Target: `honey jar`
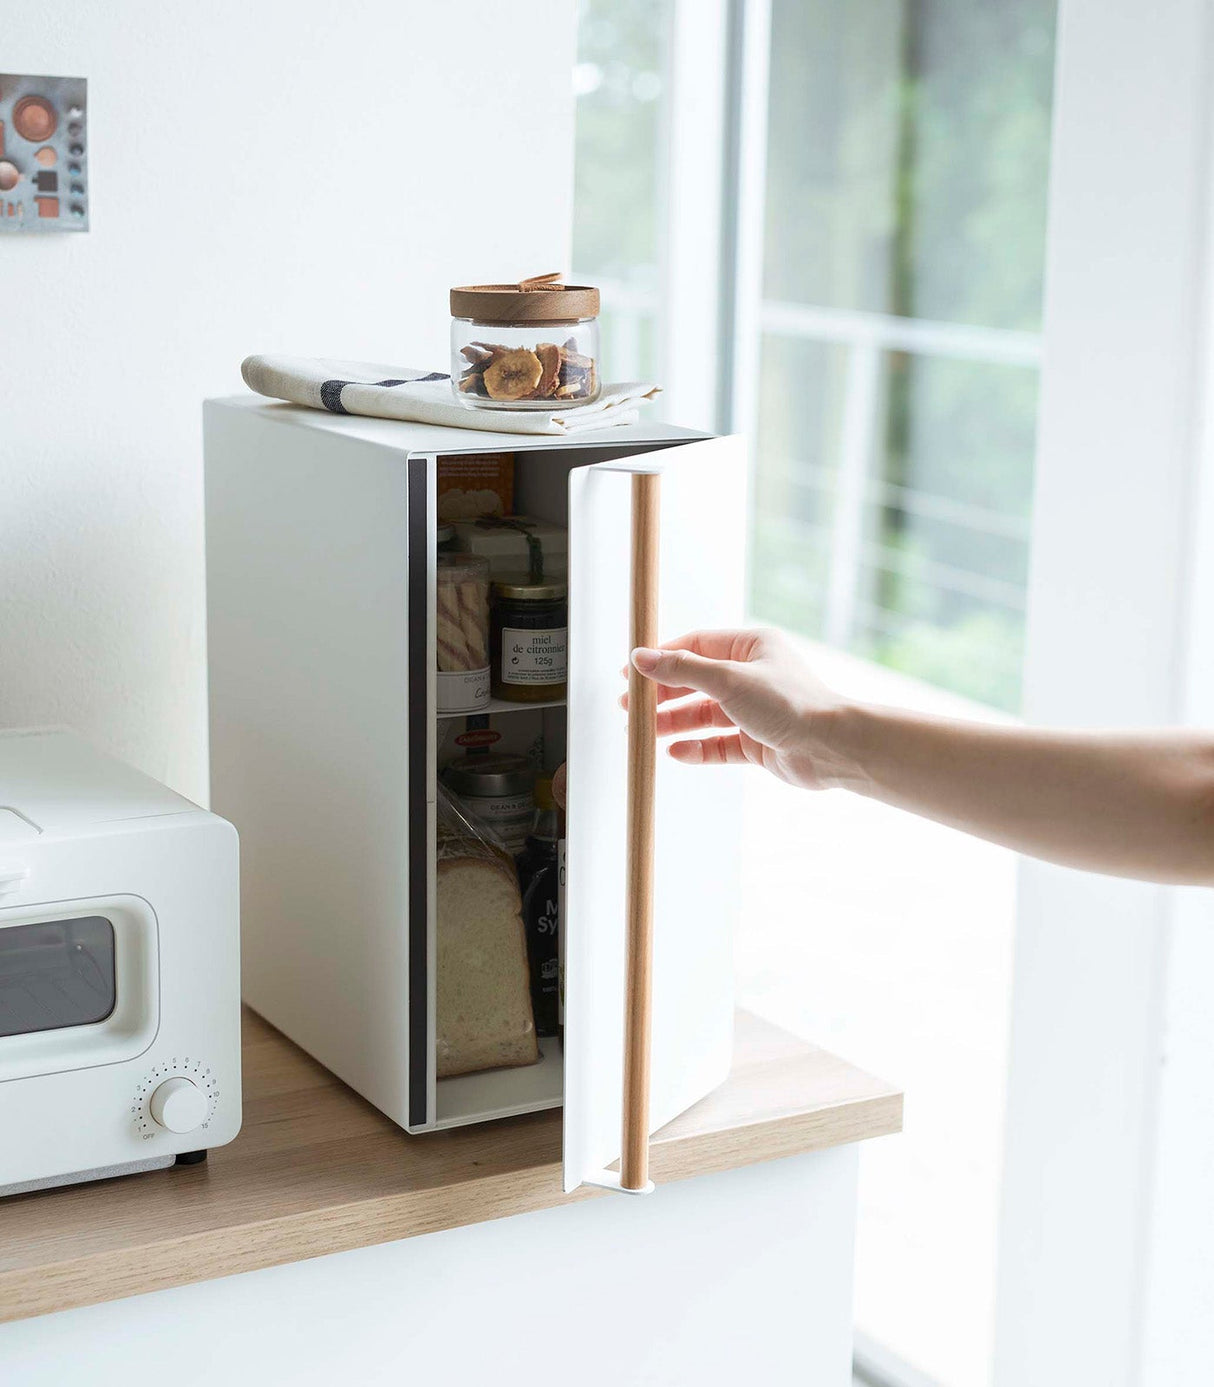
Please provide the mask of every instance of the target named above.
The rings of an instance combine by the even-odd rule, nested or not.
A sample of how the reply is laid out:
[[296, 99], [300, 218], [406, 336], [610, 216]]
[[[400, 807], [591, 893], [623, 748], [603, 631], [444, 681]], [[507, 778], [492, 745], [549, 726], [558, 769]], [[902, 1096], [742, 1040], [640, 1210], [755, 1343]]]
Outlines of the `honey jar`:
[[548, 701], [565, 697], [567, 684], [567, 587], [566, 582], [520, 574], [494, 581], [491, 590], [490, 639], [491, 684], [494, 697], [517, 702]]

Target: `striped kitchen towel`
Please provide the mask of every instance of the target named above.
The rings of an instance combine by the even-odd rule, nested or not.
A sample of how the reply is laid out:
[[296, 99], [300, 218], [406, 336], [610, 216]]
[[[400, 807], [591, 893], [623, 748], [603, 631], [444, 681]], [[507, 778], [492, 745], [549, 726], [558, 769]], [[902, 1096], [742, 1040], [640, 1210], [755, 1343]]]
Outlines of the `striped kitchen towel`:
[[342, 414], [355, 414], [502, 433], [559, 435], [638, 422], [640, 403], [658, 393], [659, 386], [641, 383], [605, 385], [595, 402], [550, 410], [520, 411], [469, 408], [455, 400], [448, 374], [357, 362], [254, 354], [242, 362], [242, 378], [251, 389], [267, 397]]

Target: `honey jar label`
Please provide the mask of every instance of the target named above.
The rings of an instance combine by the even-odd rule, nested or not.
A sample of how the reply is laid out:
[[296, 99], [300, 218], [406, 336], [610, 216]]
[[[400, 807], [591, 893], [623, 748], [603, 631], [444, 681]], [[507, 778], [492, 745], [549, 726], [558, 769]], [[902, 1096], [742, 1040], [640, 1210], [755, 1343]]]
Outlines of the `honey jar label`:
[[518, 685], [545, 685], [563, 683], [567, 676], [567, 628], [529, 629], [502, 627], [500, 676], [502, 683]]

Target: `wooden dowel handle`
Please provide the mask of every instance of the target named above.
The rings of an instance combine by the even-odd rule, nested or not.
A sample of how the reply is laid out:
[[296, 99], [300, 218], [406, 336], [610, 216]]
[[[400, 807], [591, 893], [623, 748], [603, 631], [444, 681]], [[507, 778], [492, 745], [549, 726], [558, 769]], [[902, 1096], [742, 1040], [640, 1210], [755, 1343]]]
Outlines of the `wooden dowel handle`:
[[[628, 772], [627, 794], [626, 999], [621, 1174], [620, 1183], [625, 1189], [643, 1190], [648, 1182], [653, 913], [657, 687], [629, 665]], [[659, 563], [660, 474], [649, 473], [633, 474], [631, 504], [631, 647], [657, 645]]]

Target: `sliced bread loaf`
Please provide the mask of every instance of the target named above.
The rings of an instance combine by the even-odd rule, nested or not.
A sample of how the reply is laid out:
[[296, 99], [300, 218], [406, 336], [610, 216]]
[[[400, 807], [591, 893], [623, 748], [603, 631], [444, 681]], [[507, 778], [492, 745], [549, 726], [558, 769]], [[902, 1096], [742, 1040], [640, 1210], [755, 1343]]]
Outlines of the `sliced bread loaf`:
[[436, 1034], [437, 1077], [443, 1078], [485, 1069], [532, 1064], [539, 1058], [530, 997], [526, 944], [518, 884], [508, 857], [486, 853], [479, 843], [469, 843], [465, 856], [450, 841], [440, 842], [436, 892], [437, 975]]

